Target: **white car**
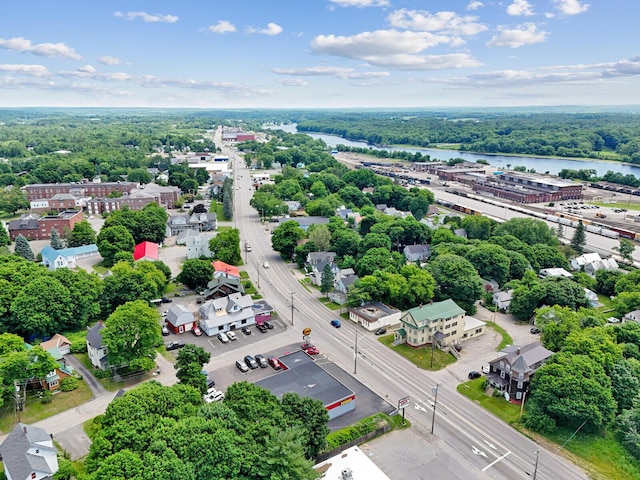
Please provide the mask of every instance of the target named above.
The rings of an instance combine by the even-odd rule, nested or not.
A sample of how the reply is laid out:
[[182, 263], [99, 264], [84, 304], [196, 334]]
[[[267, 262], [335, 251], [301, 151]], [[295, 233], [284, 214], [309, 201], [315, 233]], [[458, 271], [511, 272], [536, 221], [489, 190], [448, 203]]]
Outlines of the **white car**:
[[263, 265], [262, 265], [264, 269], [269, 269], [269, 263], [267, 261], [263, 262]]
[[203, 397], [205, 403], [210, 403], [223, 401], [224, 399], [224, 393], [220, 391], [218, 391], [212, 388], [208, 390], [206, 394]]
[[225, 344], [229, 342], [229, 337], [223, 332], [221, 332], [217, 334], [217, 336], [220, 342], [225, 343]]
[[237, 336], [236, 335], [233, 331], [228, 331], [230, 332], [226, 332], [226, 334], [227, 338], [231, 341], [233, 341], [237, 340]]

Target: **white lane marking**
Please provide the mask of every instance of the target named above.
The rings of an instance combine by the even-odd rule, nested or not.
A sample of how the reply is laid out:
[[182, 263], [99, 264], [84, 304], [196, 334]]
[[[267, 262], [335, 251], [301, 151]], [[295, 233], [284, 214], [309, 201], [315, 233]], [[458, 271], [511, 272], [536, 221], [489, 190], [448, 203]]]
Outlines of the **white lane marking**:
[[505, 458], [506, 457], [512, 452], [508, 451], [505, 454], [500, 457], [499, 457], [491, 463], [482, 469], [483, 472], [490, 468], [498, 462]]

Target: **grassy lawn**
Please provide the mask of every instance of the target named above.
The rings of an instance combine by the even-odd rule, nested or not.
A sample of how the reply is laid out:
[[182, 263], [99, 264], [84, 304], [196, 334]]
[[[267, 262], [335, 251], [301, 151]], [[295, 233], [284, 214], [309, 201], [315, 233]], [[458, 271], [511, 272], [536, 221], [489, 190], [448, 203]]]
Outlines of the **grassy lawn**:
[[413, 348], [405, 344], [393, 346], [394, 334], [378, 337], [379, 342], [390, 348], [410, 361], [420, 368], [427, 370], [436, 371], [441, 369], [455, 362], [455, 358], [451, 354], [443, 352], [438, 349], [433, 349], [433, 362], [432, 359], [432, 351], [431, 347]]
[[212, 202], [210, 208], [210, 212], [215, 212], [219, 221], [230, 221], [231, 219], [224, 216], [223, 207], [222, 203], [218, 202]]
[[489, 327], [493, 328], [496, 332], [502, 336], [502, 340], [498, 346], [497, 345], [496, 351], [500, 351], [508, 345], [512, 345], [513, 341], [512, 337], [508, 333], [508, 332], [494, 322], [488, 321], [486, 323]]
[[336, 303], [325, 297], [322, 297], [318, 300], [322, 303], [328, 308], [331, 310], [336, 311], [334, 310], [339, 310], [343, 307], [342, 306]]
[[[39, 398], [31, 393], [27, 393], [27, 399], [25, 408], [20, 414], [20, 420], [24, 423], [31, 424], [75, 407], [87, 402], [92, 399], [92, 394], [88, 386], [83, 382], [79, 382], [78, 388], [70, 392], [61, 392], [54, 394], [52, 402], [48, 404], [42, 404]], [[7, 408], [3, 410], [3, 414], [0, 420], [0, 430], [5, 433], [10, 431], [18, 422], [18, 416], [13, 407], [13, 403], [7, 402]]]
[[[106, 389], [109, 391], [117, 391], [125, 387], [125, 381], [114, 381], [110, 378], [104, 379], [96, 378], [99, 383]], [[73, 354], [88, 370], [93, 371], [95, 370], [89, 359], [88, 355], [86, 353], [82, 354]]]
[[[615, 208], [626, 209], [630, 211], [635, 210], [640, 210], [640, 204], [622, 200], [623, 201], [618, 201], [610, 203], [598, 202], [589, 202], [589, 203], [603, 207]], [[605, 196], [607, 194], [602, 194]], [[628, 197], [625, 193], [624, 195]]]
[[617, 480], [640, 479], [640, 465], [629, 456], [610, 432], [602, 436], [577, 433], [564, 447], [564, 452], [560, 452], [560, 448], [574, 432], [566, 430], [560, 430], [554, 434], [546, 437], [527, 430], [520, 422], [520, 407], [507, 402], [501, 397], [493, 397], [486, 395], [483, 386], [486, 379], [480, 378], [457, 385], [457, 389], [459, 393], [480, 404], [483, 408], [492, 413], [505, 422], [546, 447], [569, 458], [575, 463], [585, 469], [591, 478], [602, 480]]
[[598, 295], [598, 300], [601, 305], [602, 303], [602, 306], [597, 307], [597, 310], [604, 313], [609, 312], [614, 310], [613, 305], [613, 303], [609, 297], [605, 295], [599, 294]]

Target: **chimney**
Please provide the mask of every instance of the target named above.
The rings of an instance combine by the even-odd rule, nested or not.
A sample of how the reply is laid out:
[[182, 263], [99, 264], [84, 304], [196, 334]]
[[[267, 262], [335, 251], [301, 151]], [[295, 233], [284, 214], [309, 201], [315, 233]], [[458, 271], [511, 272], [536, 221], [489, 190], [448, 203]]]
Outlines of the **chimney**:
[[520, 347], [518, 347], [516, 353], [518, 355], [520, 355], [521, 349], [520, 351]]
[[23, 430], [24, 434], [27, 434], [27, 426], [25, 425], [23, 425]]

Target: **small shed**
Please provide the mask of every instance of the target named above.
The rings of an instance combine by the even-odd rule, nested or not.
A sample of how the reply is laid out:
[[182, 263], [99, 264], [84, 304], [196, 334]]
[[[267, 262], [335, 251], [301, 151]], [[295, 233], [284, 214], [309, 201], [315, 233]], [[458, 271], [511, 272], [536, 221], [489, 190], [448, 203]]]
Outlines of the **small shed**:
[[176, 334], [182, 333], [193, 330], [196, 325], [195, 317], [192, 313], [188, 311], [186, 307], [176, 304], [169, 308], [166, 318], [167, 322], [167, 327]]

